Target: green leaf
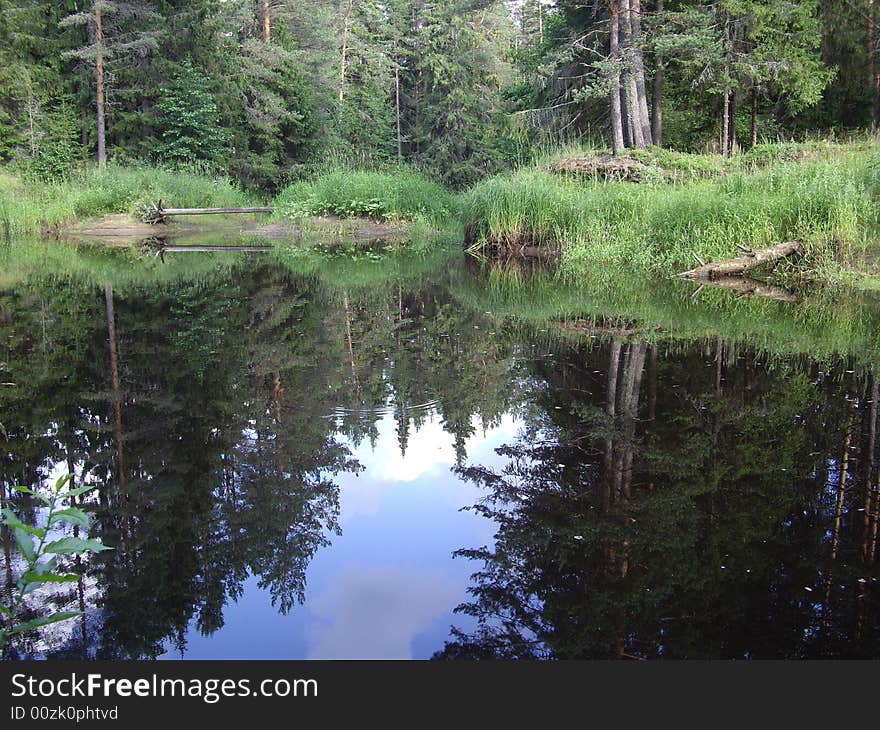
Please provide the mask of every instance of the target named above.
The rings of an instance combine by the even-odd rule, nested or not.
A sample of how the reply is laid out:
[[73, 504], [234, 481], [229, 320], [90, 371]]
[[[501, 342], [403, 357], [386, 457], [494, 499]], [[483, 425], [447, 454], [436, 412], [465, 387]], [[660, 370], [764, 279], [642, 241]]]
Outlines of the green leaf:
[[90, 520], [87, 514], [80, 509], [73, 507], [61, 510], [54, 513], [48, 525], [51, 525], [57, 522], [66, 522], [72, 525], [76, 525], [88, 528], [90, 524]]
[[34, 619], [13, 627], [12, 629], [8, 631], [8, 635], [18, 634], [51, 624], [77, 617], [83, 615], [78, 611], [73, 612], [61, 612], [45, 617]]
[[32, 570], [39, 574], [54, 572], [58, 566], [58, 558], [54, 556], [45, 562], [36, 563], [32, 566]]
[[2, 514], [2, 519], [0, 522], [4, 523], [13, 530], [19, 530], [36, 536], [42, 538], [46, 535], [45, 530], [27, 525], [20, 521], [13, 511], [7, 508], [0, 511]]
[[66, 583], [77, 582], [79, 578], [79, 574], [60, 574], [49, 572], [39, 573], [35, 571], [29, 571], [22, 576], [21, 580], [26, 584], [37, 583], [37, 584], [50, 583]]
[[9, 618], [13, 618], [13, 613], [11, 609], [10, 609], [6, 606], [2, 604], [0, 604], [0, 612], [5, 616]]
[[84, 494], [93, 490], [97, 488], [97, 485], [85, 485], [68, 491], [63, 494], [61, 498], [68, 498]]
[[52, 542], [45, 546], [44, 551], [48, 553], [63, 554], [78, 554], [88, 552], [99, 552], [112, 549], [95, 540], [67, 537]]
[[60, 493], [66, 484], [72, 479], [72, 475], [69, 473], [62, 477], [61, 477], [56, 481], [55, 488], [56, 493]]
[[12, 486], [12, 490], [13, 489], [19, 492], [32, 495], [36, 495], [36, 492], [26, 487], [22, 486]]
[[20, 550], [29, 563], [34, 561], [36, 556], [31, 536], [26, 532], [18, 528], [14, 528], [13, 533]]

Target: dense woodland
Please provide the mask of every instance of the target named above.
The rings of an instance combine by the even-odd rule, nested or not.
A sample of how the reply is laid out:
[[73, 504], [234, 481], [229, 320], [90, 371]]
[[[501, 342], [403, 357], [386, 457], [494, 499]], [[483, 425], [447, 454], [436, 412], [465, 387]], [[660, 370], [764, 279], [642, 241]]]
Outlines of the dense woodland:
[[86, 164], [142, 161], [226, 172], [247, 188], [271, 191], [334, 160], [369, 168], [408, 163], [452, 187], [461, 188], [490, 173], [530, 160], [537, 152], [575, 138], [614, 149], [654, 145], [729, 154], [761, 140], [868, 127], [880, 116], [880, 72], [875, 0], [407, 0], [224, 0], [86, 1], [0, 0], [0, 160], [36, 177], [57, 178]]

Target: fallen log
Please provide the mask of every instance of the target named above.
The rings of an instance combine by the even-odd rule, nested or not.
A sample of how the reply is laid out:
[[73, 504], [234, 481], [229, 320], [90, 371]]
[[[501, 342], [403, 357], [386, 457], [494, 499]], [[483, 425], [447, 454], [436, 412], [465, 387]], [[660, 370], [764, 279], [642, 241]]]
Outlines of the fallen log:
[[746, 277], [736, 276], [726, 276], [697, 282], [701, 285], [697, 292], [705, 286], [717, 287], [737, 291], [744, 297], [754, 296], [788, 302], [795, 303], [802, 301], [800, 296], [783, 288], [766, 284]]
[[681, 278], [698, 280], [705, 279], [715, 279], [728, 276], [738, 276], [750, 271], [764, 264], [779, 260], [802, 250], [803, 244], [799, 241], [791, 241], [762, 249], [744, 249], [744, 253], [740, 256], [706, 264], [694, 269], [676, 275]]
[[272, 213], [274, 209], [270, 207], [230, 207], [208, 208], [165, 208], [161, 199], [156, 203], [138, 205], [138, 215], [143, 222], [152, 225], [165, 223], [168, 216], [195, 215], [225, 214]]
[[165, 216], [220, 214], [271, 213], [275, 210], [271, 207], [240, 207], [238, 208], [165, 208], [161, 209], [161, 213]]

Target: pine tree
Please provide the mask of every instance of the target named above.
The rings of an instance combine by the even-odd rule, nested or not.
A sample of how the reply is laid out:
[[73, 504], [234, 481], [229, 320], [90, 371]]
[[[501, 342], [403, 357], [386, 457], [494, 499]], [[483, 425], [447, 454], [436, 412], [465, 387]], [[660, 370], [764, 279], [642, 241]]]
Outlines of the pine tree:
[[226, 144], [229, 140], [229, 134], [219, 126], [219, 112], [210, 89], [210, 79], [194, 67], [190, 59], [184, 59], [170, 84], [164, 88], [156, 108], [158, 115], [158, 126], [162, 141], [156, 148], [156, 153], [161, 159], [174, 162], [201, 162], [219, 166], [227, 156]]
[[150, 26], [158, 17], [150, 3], [111, 2], [107, 0], [93, 0], [87, 10], [71, 13], [60, 22], [61, 27], [79, 26], [87, 29], [89, 44], [67, 52], [64, 55], [93, 65], [95, 74], [95, 102], [97, 133], [97, 160], [99, 167], [105, 167], [107, 163], [106, 123], [107, 109], [108, 74], [114, 62], [148, 55], [157, 50], [157, 31]]

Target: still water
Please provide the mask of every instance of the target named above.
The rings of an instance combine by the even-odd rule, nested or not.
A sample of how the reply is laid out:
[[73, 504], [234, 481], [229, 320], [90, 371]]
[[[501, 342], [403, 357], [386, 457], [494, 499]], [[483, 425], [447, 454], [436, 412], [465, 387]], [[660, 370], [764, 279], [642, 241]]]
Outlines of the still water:
[[[294, 262], [263, 254], [178, 253], [161, 262], [118, 251], [52, 253], [48, 248], [7, 251], [0, 279], [0, 497], [34, 521], [40, 514], [8, 489], [14, 484], [47, 485], [62, 473], [99, 486], [90, 502], [93, 535], [116, 548], [75, 566], [80, 583], [33, 594], [30, 613], [82, 606], [86, 616], [28, 636], [7, 649], [9, 657], [172, 658], [721, 658], [880, 657], [880, 587], [878, 583], [877, 307], [863, 302], [854, 315], [787, 302], [746, 302], [730, 292], [699, 294], [682, 282], [624, 296], [614, 288], [601, 300], [517, 273], [511, 286], [456, 256], [409, 265]], [[21, 561], [4, 530], [4, 590], [8, 592]]]

